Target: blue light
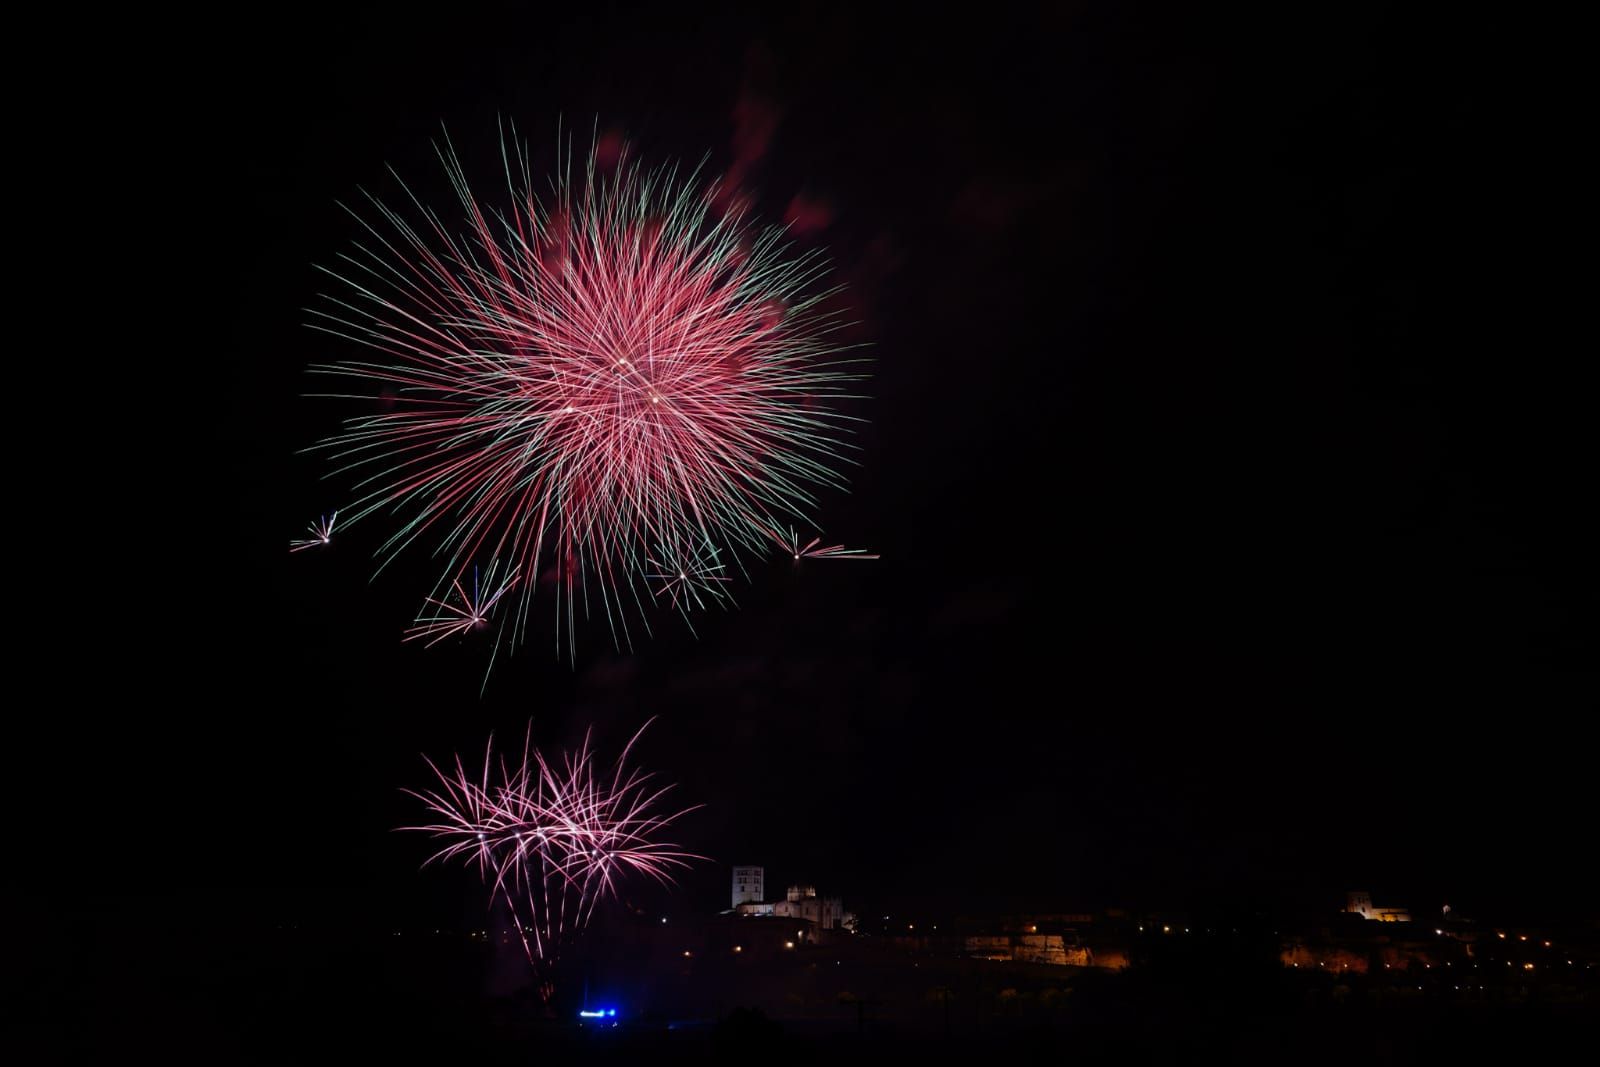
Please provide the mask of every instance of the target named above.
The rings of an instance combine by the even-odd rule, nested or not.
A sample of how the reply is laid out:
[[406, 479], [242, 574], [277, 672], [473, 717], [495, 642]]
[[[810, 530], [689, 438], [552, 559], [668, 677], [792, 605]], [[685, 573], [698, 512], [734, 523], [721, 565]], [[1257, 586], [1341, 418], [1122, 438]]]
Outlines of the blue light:
[[616, 1009], [612, 1008], [607, 1010], [606, 1015], [614, 1017], [616, 1014]]
[[608, 1009], [586, 1010], [580, 1010], [578, 1014], [583, 1018], [596, 1018], [615, 1017], [617, 1014], [617, 1009], [613, 1008]]
[[585, 1018], [592, 1018], [603, 1017], [606, 1013], [603, 1011], [598, 1011], [580, 1010], [579, 1015]]

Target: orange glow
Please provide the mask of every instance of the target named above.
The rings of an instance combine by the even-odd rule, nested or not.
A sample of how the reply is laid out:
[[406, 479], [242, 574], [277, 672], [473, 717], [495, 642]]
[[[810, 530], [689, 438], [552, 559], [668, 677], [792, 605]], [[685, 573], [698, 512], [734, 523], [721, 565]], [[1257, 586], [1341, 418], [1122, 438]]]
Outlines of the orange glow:
[[1506, 934], [1502, 932], [1497, 932], [1497, 936], [1501, 939], [1506, 939]]
[[686, 959], [692, 956], [692, 952], [688, 950], [684, 950], [682, 954]]
[[742, 946], [735, 945], [733, 949], [734, 953], [738, 953], [742, 952]]
[[783, 946], [787, 949], [792, 949], [795, 947], [795, 943], [792, 941], [786, 941]]

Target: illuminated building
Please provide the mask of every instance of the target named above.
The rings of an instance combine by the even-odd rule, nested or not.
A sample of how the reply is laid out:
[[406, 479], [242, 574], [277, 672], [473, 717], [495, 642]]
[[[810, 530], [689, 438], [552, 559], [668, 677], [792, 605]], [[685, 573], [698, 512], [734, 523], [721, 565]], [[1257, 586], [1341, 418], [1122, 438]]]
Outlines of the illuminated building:
[[[968, 935], [962, 938], [961, 944], [966, 955], [993, 961], [1009, 961], [1067, 966], [1087, 967], [1096, 965], [1094, 954], [1082, 944], [1069, 944], [1062, 934], [1029, 934], [1007, 933], [999, 935]], [[1119, 956], [1124, 965], [1126, 956]]]
[[1400, 907], [1377, 907], [1372, 904], [1370, 894], [1365, 891], [1352, 891], [1347, 894], [1346, 913], [1357, 914], [1368, 920], [1386, 922], [1411, 922], [1411, 917], [1408, 909]]
[[760, 866], [734, 866], [733, 871], [732, 896], [732, 908], [737, 909], [743, 904], [765, 900], [764, 881], [764, 868]]
[[761, 886], [764, 880], [763, 868], [735, 868], [734, 897], [736, 911], [743, 916], [789, 918], [806, 920], [820, 930], [854, 929], [854, 915], [845, 911], [840, 897], [819, 897], [814, 886], [802, 885], [789, 886], [784, 899], [780, 901], [767, 901], [758, 896], [741, 896], [741, 884], [747, 887], [752, 883], [739, 881], [739, 871], [756, 871], [754, 885]]

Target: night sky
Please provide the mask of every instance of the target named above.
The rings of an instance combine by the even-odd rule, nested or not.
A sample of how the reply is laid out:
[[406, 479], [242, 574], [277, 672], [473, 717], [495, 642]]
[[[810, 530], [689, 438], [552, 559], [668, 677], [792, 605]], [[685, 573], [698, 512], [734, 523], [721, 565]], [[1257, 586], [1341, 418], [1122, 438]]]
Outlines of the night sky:
[[[101, 748], [119, 829], [107, 846], [116, 897], [178, 901], [226, 896], [261, 914], [347, 909], [387, 922], [476, 915], [483, 899], [464, 877], [416, 873], [428, 843], [390, 831], [419, 812], [398, 790], [427, 783], [422, 756], [477, 750], [489, 730], [569, 744], [591, 723], [608, 747], [656, 715], [638, 757], [707, 808], [683, 822], [681, 843], [717, 859], [686, 877], [672, 908], [726, 908], [729, 863], [765, 863], [771, 885], [806, 879], [864, 912], [1201, 906], [1227, 900], [1328, 908], [1350, 887], [1417, 908], [1566, 911], [1586, 904], [1574, 831], [1590, 815], [1592, 680], [1580, 578], [1592, 549], [1577, 518], [1593, 485], [1561, 362], [1540, 307], [1554, 295], [1531, 268], [1559, 213], [1540, 192], [1530, 129], [1487, 55], [1489, 29], [1352, 14], [1271, 26], [1107, 4], [1036, 14], [873, 19], [843, 12], [726, 17], [446, 5], [428, 19], [272, 5], [198, 56], [145, 70], [157, 91], [107, 159], [163, 193], [140, 248], [117, 265], [152, 290], [130, 351], [161, 353], [155, 372], [116, 371], [152, 393], [146, 417], [107, 455], [101, 523], [130, 526], [111, 557], [56, 682], [68, 752]], [[563, 130], [620, 132], [645, 162], [684, 160], [738, 176], [765, 220], [800, 217], [799, 243], [827, 249], [874, 363], [851, 493], [827, 495], [818, 513], [830, 538], [882, 552], [881, 562], [760, 568], [737, 608], [617, 652], [601, 624], [584, 631], [575, 668], [556, 658], [548, 624], [480, 689], [482, 649], [404, 646], [398, 641], [435, 569], [421, 553], [369, 584], [380, 525], [358, 526], [326, 552], [288, 555], [285, 542], [347, 497], [302, 450], [352, 409], [308, 397], [307, 363], [359, 353], [303, 327], [327, 264], [357, 235], [335, 202], [387, 184], [390, 164], [428, 201], [451, 206], [430, 142], [444, 124], [480, 186], [495, 187], [498, 118], [513, 119], [547, 165]]]

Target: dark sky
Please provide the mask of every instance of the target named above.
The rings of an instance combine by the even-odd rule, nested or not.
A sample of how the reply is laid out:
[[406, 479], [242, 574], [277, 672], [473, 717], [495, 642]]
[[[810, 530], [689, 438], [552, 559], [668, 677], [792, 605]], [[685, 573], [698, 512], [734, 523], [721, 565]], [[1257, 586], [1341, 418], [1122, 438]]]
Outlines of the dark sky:
[[[111, 753], [106, 789], [126, 815], [113, 849], [120, 893], [179, 899], [218, 891], [290, 910], [360, 900], [371, 915], [471, 913], [464, 882], [415, 873], [426, 843], [389, 832], [417, 812], [397, 791], [426, 781], [421, 755], [476, 748], [490, 729], [563, 744], [593, 724], [606, 744], [659, 715], [639, 756], [707, 808], [683, 824], [683, 843], [718, 859], [686, 879], [677, 907], [725, 906], [728, 862], [764, 862], [775, 882], [804, 877], [870, 911], [1314, 900], [1361, 885], [1415, 907], [1572, 908], [1585, 902], [1575, 830], [1592, 814], [1585, 641], [1583, 497], [1593, 485], [1561, 360], [1545, 327], [1535, 245], [1560, 221], [1535, 176], [1530, 132], [1489, 28], [1356, 13], [1268, 25], [1109, 4], [1009, 16], [989, 7], [940, 20], [810, 12], [722, 17], [452, 4], [426, 17], [277, 6], [216, 33], [214, 50], [143, 69], [160, 100], [141, 107], [114, 159], [166, 194], [122, 268], [156, 292], [139, 346], [164, 347], [139, 458], [113, 453], [103, 521], [139, 526], [107, 577], [116, 605], [78, 633], [91, 651], [60, 678], [71, 741]], [[335, 426], [343, 408], [307, 398], [306, 363], [353, 354], [301, 326], [326, 263], [357, 234], [336, 206], [395, 167], [424, 196], [448, 207], [430, 142], [444, 122], [468, 166], [492, 185], [497, 117], [510, 117], [548, 159], [558, 128], [621, 130], [640, 157], [739, 170], [763, 217], [780, 221], [795, 201], [827, 205], [828, 223], [799, 237], [830, 252], [875, 360], [853, 492], [823, 501], [824, 529], [884, 559], [760, 573], [737, 610], [619, 653], [591, 626], [574, 670], [536, 643], [498, 669], [480, 700], [478, 655], [398, 642], [432, 569], [422, 557], [369, 584], [376, 527], [291, 559], [284, 542], [341, 498], [299, 450]]]

